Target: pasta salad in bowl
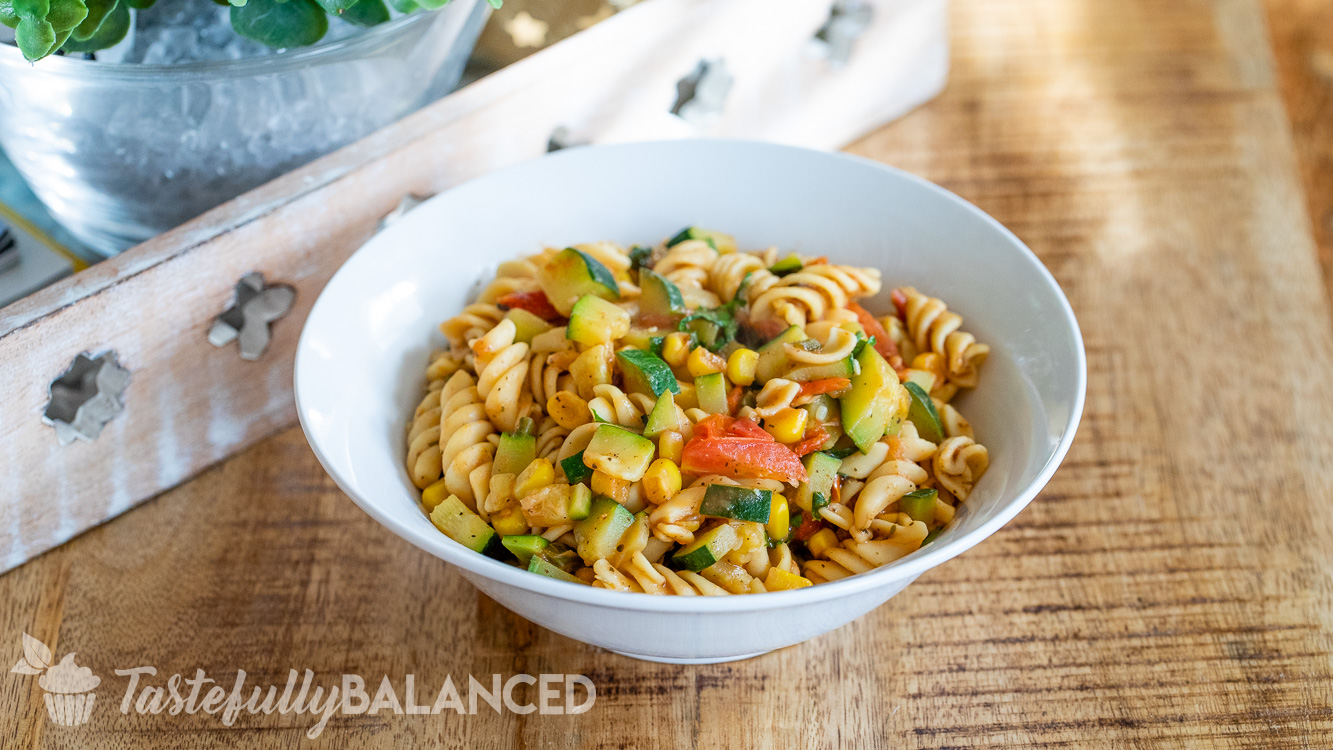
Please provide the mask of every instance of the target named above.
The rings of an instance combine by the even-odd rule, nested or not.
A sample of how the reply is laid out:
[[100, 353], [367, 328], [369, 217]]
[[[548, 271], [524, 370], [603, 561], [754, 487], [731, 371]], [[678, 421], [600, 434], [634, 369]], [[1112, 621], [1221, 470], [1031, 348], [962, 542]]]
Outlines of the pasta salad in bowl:
[[883, 603], [926, 570], [968, 549], [1022, 510], [1053, 473], [1073, 437], [1082, 408], [1086, 364], [1077, 325], [1059, 287], [1028, 249], [982, 212], [927, 182], [859, 159], [758, 143], [693, 141], [575, 149], [485, 176], [432, 199], [371, 240], [337, 273], [314, 306], [297, 351], [296, 388], [300, 420], [319, 459], [343, 489], [374, 518], [421, 548], [448, 561], [481, 590], [517, 613], [562, 634], [639, 658], [710, 663], [751, 656], [830, 631]]
[[406, 467], [436, 528], [462, 545], [550, 578], [620, 591], [689, 596], [765, 593], [842, 579], [892, 562], [926, 545], [950, 522], [990, 463], [988, 451], [950, 400], [962, 389], [974, 389], [989, 348], [961, 329], [961, 318], [942, 301], [905, 286], [892, 291], [893, 313], [878, 318], [857, 302], [883, 290], [880, 271], [776, 249], [741, 251], [732, 235], [689, 226], [655, 245], [626, 247], [607, 241], [556, 248], [502, 264], [474, 302], [440, 325], [449, 347], [433, 355], [426, 369], [428, 385], [408, 427]]

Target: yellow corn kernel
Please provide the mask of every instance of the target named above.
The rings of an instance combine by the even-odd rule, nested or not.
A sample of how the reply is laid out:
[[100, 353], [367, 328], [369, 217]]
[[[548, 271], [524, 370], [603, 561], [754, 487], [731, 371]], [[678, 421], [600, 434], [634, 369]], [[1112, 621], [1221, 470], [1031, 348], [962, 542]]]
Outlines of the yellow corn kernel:
[[652, 505], [660, 505], [673, 497], [681, 491], [682, 481], [677, 464], [672, 460], [665, 458], [658, 458], [651, 464], [642, 481], [647, 498]]
[[790, 519], [789, 506], [785, 497], [777, 492], [772, 495], [769, 519], [766, 525], [768, 536], [772, 539], [781, 541], [786, 539], [790, 530]]
[[491, 522], [495, 531], [502, 536], [522, 535], [528, 533], [529, 528], [520, 507], [507, 507], [491, 516]]
[[814, 534], [807, 540], [806, 545], [809, 552], [815, 557], [822, 557], [825, 551], [830, 548], [838, 546], [838, 540], [834, 531], [828, 528], [824, 528]]
[[780, 443], [795, 443], [803, 438], [808, 418], [808, 414], [805, 410], [788, 407], [783, 407], [771, 417], [765, 420], [764, 428]]
[[446, 486], [446, 481], [441, 479], [422, 490], [422, 501], [423, 505], [428, 512], [431, 511], [442, 502], [449, 497], [450, 493]]
[[678, 466], [682, 458], [684, 440], [682, 433], [675, 431], [665, 431], [658, 437], [658, 454], [661, 458], [669, 461]]
[[688, 333], [682, 332], [672, 332], [665, 337], [662, 348], [662, 358], [672, 367], [684, 367], [690, 354], [690, 337]]
[[776, 567], [770, 568], [764, 581], [765, 588], [769, 591], [793, 590], [810, 586], [813, 582], [808, 579]]
[[691, 376], [697, 378], [701, 376], [724, 371], [727, 363], [721, 356], [709, 351], [703, 345], [694, 349], [687, 358], [686, 367]]
[[547, 412], [560, 427], [570, 430], [589, 422], [592, 418], [588, 403], [576, 394], [570, 391], [561, 390], [547, 401]]
[[597, 495], [603, 495], [610, 498], [623, 505], [628, 499], [631, 482], [610, 475], [600, 470], [595, 470], [590, 481], [592, 492]]
[[550, 460], [545, 458], [536, 458], [520, 473], [516, 481], [514, 492], [516, 497], [521, 498], [554, 482], [555, 478], [554, 466]]
[[740, 348], [733, 352], [727, 360], [725, 373], [728, 381], [736, 385], [749, 386], [754, 382], [758, 359], [758, 352], [745, 348]]

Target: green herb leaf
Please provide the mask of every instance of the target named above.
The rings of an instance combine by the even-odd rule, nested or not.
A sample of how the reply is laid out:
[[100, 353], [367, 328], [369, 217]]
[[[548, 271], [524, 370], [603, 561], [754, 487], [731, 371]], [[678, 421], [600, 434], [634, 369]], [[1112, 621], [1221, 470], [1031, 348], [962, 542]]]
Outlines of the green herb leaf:
[[156, 0], [127, 0], [130, 8], [142, 10], [152, 7], [155, 3]]
[[50, 7], [49, 0], [13, 0], [14, 13], [23, 19], [31, 19], [35, 21], [40, 21], [45, 20], [50, 11]]
[[53, 27], [58, 36], [64, 32], [72, 30], [82, 22], [88, 14], [88, 9], [82, 0], [51, 0], [49, 12], [46, 19]]
[[109, 48], [124, 39], [128, 32], [132, 21], [127, 2], [120, 0], [102, 21], [96, 31], [90, 38], [79, 40], [76, 35], [71, 37], [63, 46], [64, 51], [74, 53], [91, 52]]
[[17, 26], [21, 19], [14, 10], [13, 4], [13, 0], [0, 0], [0, 23], [12, 29]]
[[363, 27], [370, 27], [386, 22], [390, 19], [390, 13], [382, 0], [361, 0], [355, 3], [340, 16], [344, 20]]
[[29, 17], [22, 17], [15, 30], [15, 42], [26, 59], [34, 62], [48, 55], [52, 50], [56, 41], [56, 34], [52, 24], [44, 20], [35, 20]]
[[116, 0], [85, 0], [87, 8], [87, 14], [83, 21], [75, 28], [72, 34], [72, 38], [77, 41], [85, 41], [91, 39], [96, 33], [108, 15], [116, 6]]
[[328, 23], [327, 16], [323, 9], [312, 0], [250, 0], [242, 7], [233, 6], [230, 12], [231, 24], [238, 34], [277, 49], [308, 46], [319, 41], [327, 33]]

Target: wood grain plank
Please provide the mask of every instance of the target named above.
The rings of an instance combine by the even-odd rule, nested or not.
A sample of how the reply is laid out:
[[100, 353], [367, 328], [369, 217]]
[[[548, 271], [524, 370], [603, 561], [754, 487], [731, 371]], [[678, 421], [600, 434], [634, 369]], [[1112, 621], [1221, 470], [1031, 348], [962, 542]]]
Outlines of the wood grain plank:
[[[1049, 488], [1021, 516], [978, 548], [927, 574], [887, 605], [841, 630], [755, 660], [684, 668], [635, 662], [541, 630], [486, 600], [441, 563], [397, 541], [336, 492], [296, 430], [287, 431], [82, 538], [0, 578], [0, 634], [37, 627], [99, 670], [150, 661], [166, 672], [203, 668], [228, 680], [240, 666], [262, 680], [281, 680], [288, 667], [416, 677], [437, 686], [446, 676], [576, 671], [591, 677], [599, 689], [596, 707], [582, 716], [339, 717], [320, 741], [339, 747], [545, 747], [1186, 748], [1325, 748], [1333, 731], [1333, 528], [1326, 501], [1333, 496], [1333, 400], [1323, 383], [1333, 361], [1333, 324], [1310, 219], [1308, 152], [1287, 113], [1293, 94], [1282, 63], [1291, 35], [1267, 30], [1260, 0], [958, 0], [953, 7], [953, 73], [944, 96], [851, 149], [935, 179], [986, 209], [1025, 239], [1057, 275], [1080, 318], [1089, 351], [1089, 401], [1079, 438]], [[289, 747], [301, 744], [306, 721], [245, 718], [231, 731], [196, 717], [125, 716], [105, 708], [82, 730], [50, 728], [32, 681], [12, 675], [1, 688], [0, 745], [7, 747]]]

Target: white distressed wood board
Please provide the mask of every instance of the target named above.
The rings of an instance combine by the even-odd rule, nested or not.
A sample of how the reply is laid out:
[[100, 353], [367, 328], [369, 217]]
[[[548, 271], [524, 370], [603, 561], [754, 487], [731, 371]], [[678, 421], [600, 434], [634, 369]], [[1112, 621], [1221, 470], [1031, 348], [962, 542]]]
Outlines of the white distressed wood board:
[[[351, 146], [269, 183], [173, 230], [0, 311], [0, 481], [0, 571], [10, 569], [188, 478], [253, 443], [295, 423], [291, 370], [299, 330], [318, 292], [345, 258], [371, 236], [380, 220], [406, 193], [432, 194], [493, 169], [542, 155], [555, 128], [565, 127], [574, 140], [594, 143], [699, 136], [746, 137], [825, 149], [839, 147], [933, 97], [943, 86], [948, 69], [947, 0], [868, 0], [874, 15], [844, 66], [831, 66], [811, 38], [829, 17], [830, 2], [806, 0], [649, 0], [490, 76]], [[53, 428], [41, 421], [51, 383], [81, 351], [94, 354], [109, 350], [131, 371], [124, 407], [95, 441], [58, 445]], [[236, 281], [251, 270], [297, 289], [292, 313], [272, 326], [273, 340], [260, 361], [242, 361], [234, 344], [216, 349], [206, 339], [215, 317], [230, 304]], [[702, 60], [723, 59], [735, 82], [720, 114], [703, 128], [670, 114], [679, 82]]]

